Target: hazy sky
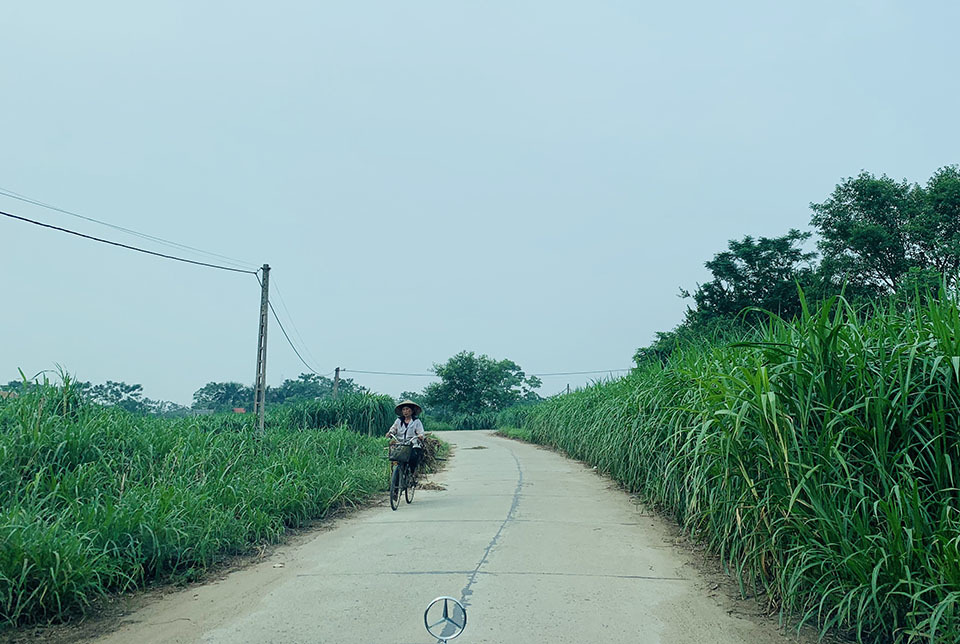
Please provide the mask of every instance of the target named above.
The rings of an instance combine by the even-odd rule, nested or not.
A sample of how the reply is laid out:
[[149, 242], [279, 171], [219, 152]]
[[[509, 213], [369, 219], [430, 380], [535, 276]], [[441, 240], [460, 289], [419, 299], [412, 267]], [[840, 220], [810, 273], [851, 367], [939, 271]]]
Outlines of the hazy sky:
[[[464, 349], [515, 360], [530, 373], [628, 368], [635, 349], [681, 321], [686, 304], [676, 293], [708, 278], [703, 264], [735, 237], [781, 235], [791, 228], [809, 229], [809, 202], [822, 201], [839, 181], [862, 170], [923, 182], [942, 165], [960, 162], [958, 2], [547, 2], [43, 2], [0, 4], [0, 187], [127, 228], [240, 260], [251, 268], [269, 262], [284, 305], [274, 296], [274, 306], [312, 368], [420, 372]], [[5, 268], [0, 327], [0, 382], [61, 366], [83, 380], [141, 382], [147, 396], [189, 403], [194, 391], [211, 380], [253, 382], [260, 292], [255, 277], [161, 260], [0, 217], [0, 250]], [[0, 196], [0, 210], [165, 253], [175, 249]], [[306, 371], [271, 320], [268, 379], [273, 385]], [[389, 395], [424, 386], [428, 379], [356, 375], [357, 381]], [[586, 382], [590, 376], [544, 377], [543, 395]], [[217, 259], [180, 249], [175, 253], [205, 262]]]

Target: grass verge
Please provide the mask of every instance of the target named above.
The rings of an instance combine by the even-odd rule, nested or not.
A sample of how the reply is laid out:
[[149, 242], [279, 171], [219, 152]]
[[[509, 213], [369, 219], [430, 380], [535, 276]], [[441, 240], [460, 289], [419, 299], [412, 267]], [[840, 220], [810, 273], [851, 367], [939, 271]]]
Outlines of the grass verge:
[[855, 310], [836, 297], [792, 323], [774, 318], [747, 341], [736, 344], [692, 343], [677, 349], [667, 363], [646, 362], [629, 377], [545, 401], [530, 410], [523, 426], [532, 442], [549, 445], [597, 467], [676, 519], [688, 533], [710, 547], [737, 579], [743, 593], [759, 596], [786, 618], [867, 642], [960, 642], [960, 309], [946, 298], [916, 304], [909, 309], [878, 307], [871, 311]]
[[533, 442], [532, 431], [524, 428], [510, 427], [500, 427], [495, 433], [498, 435], [527, 442]]
[[[84, 404], [66, 379], [63, 385], [31, 387], [21, 398], [0, 401], [0, 622], [0, 630], [25, 624], [57, 622], [88, 611], [100, 597], [152, 584], [194, 578], [226, 557], [246, 552], [254, 545], [277, 542], [286, 528], [301, 526], [338, 508], [362, 502], [387, 488], [386, 438], [370, 438], [346, 429], [300, 430], [271, 424], [261, 435], [232, 418], [204, 417], [173, 419], [134, 416], [118, 410]], [[435, 440], [433, 450], [442, 454], [445, 447]]]

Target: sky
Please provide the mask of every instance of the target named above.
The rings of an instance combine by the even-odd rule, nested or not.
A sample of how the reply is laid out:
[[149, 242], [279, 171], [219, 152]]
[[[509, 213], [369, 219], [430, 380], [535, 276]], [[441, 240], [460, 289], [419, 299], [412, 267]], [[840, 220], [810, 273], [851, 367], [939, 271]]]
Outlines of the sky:
[[[942, 1], [678, 2], [562, 1], [472, 2], [101, 2], [5, 2], [0, 9], [0, 189], [200, 251], [176, 247], [0, 195], [0, 210], [120, 243], [235, 268], [271, 267], [271, 302], [309, 368], [300, 361], [272, 319], [268, 337], [268, 383], [342, 366], [358, 383], [390, 395], [423, 388], [429, 377], [361, 375], [348, 370], [424, 373], [463, 349], [517, 362], [528, 374], [626, 369], [635, 350], [681, 322], [688, 303], [677, 294], [710, 279], [703, 264], [735, 237], [782, 235], [792, 228], [809, 230], [809, 203], [823, 201], [839, 181], [863, 171], [924, 183], [939, 167], [960, 162], [960, 86], [956, 81], [960, 3]], [[140, 383], [148, 397], [190, 404], [193, 392], [210, 381], [254, 382], [260, 289], [253, 275], [165, 260], [0, 216], [0, 251], [5, 266], [0, 314], [0, 382], [63, 370], [82, 380]], [[543, 376], [542, 396], [584, 384], [603, 375]]]

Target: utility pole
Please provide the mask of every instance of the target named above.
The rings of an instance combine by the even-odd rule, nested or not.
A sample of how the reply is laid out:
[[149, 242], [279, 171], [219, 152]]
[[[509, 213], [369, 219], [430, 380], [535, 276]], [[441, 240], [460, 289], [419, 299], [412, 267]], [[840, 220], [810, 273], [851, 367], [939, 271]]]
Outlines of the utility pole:
[[568, 382], [566, 389], [566, 393], [569, 394], [570, 394], [570, 385]]
[[269, 275], [270, 267], [265, 263], [262, 267], [262, 289], [259, 328], [256, 377], [254, 391], [255, 397], [253, 410], [258, 416], [258, 430], [263, 433], [264, 425], [266, 374], [267, 338], [269, 295]]
[[340, 374], [341, 368], [336, 366], [335, 373], [335, 378], [333, 384], [333, 388], [332, 392], [333, 398], [337, 398], [339, 384], [340, 378]]

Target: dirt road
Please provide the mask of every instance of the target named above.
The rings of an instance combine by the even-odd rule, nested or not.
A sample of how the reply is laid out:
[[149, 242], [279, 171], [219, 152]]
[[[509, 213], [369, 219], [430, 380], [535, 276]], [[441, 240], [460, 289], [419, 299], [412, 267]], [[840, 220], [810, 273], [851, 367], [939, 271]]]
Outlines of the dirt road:
[[778, 634], [774, 626], [731, 614], [731, 601], [711, 596], [711, 584], [689, 563], [694, 557], [673, 546], [670, 531], [662, 521], [644, 513], [622, 492], [587, 468], [546, 450], [479, 432], [443, 433], [456, 449], [446, 471], [432, 479], [446, 490], [419, 490], [413, 503], [392, 512], [387, 504], [363, 510], [298, 544], [282, 547], [261, 562], [227, 576], [221, 581], [171, 594], [126, 617], [118, 631], [95, 640], [102, 643], [227, 642], [434, 643], [424, 630], [423, 611], [432, 598], [449, 594], [467, 605], [468, 625], [457, 643], [546, 643], [783, 644], [797, 639]]

